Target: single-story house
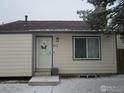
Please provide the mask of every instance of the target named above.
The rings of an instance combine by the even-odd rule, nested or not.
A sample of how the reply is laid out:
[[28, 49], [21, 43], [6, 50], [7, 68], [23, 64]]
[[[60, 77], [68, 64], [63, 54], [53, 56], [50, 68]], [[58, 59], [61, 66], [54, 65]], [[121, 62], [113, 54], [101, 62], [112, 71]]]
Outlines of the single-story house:
[[103, 73], [110, 74], [114, 74], [118, 73], [117, 70], [117, 52], [116, 33], [111, 31], [105, 32], [107, 31], [101, 31], [91, 30], [89, 26], [85, 22], [79, 21], [30, 21], [24, 20], [26, 21], [17, 21], [1, 25], [0, 28], [0, 77], [17, 77], [39, 75], [51, 75], [52, 68], [53, 70], [57, 69], [59, 70], [59, 74], [73, 74], [92, 73], [105, 74]]

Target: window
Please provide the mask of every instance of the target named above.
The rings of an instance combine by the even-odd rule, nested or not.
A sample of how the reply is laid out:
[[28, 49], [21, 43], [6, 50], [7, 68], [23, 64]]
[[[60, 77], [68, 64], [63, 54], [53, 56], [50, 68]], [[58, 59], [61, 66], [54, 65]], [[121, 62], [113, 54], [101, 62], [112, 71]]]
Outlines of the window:
[[74, 43], [73, 47], [73, 51], [74, 51], [73, 55], [74, 59], [100, 59], [100, 38], [98, 37], [74, 37], [73, 40], [73, 45]]

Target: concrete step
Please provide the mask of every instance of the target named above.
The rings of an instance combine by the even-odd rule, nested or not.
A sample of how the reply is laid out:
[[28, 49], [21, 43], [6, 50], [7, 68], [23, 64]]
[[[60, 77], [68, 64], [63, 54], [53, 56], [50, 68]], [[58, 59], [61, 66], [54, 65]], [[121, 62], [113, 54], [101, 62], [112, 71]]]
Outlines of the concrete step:
[[31, 78], [28, 83], [30, 86], [54, 86], [58, 84], [59, 84], [59, 76], [35, 76]]

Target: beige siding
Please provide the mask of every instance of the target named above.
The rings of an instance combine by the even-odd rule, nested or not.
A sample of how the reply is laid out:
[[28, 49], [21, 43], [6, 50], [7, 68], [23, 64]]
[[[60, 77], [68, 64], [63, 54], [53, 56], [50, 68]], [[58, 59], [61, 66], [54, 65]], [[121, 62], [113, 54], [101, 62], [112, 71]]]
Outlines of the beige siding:
[[3, 76], [1, 77], [8, 76], [31, 76], [32, 74], [32, 35], [30, 34], [1, 34], [0, 37], [0, 77]]
[[[62, 73], [115, 73], [117, 72], [116, 61], [116, 50], [115, 39], [115, 35], [112, 35], [108, 37], [109, 36], [104, 35], [100, 35], [101, 37], [101, 60], [86, 60], [74, 61], [72, 58], [72, 36], [87, 36], [87, 34], [44, 34], [44, 36], [52, 35], [53, 37], [53, 65], [54, 67], [58, 67], [61, 74]], [[56, 42], [56, 37], [59, 37], [59, 42]], [[91, 36], [95, 36], [93, 35], [88, 35]], [[43, 35], [42, 33], [41, 37]]]
[[[45, 37], [46, 36], [50, 35], [53, 36], [53, 66], [59, 68], [60, 73], [116, 73], [117, 70], [116, 65], [116, 54], [115, 35], [112, 35], [109, 37], [105, 35], [101, 35], [101, 60], [86, 60], [74, 61], [72, 58], [72, 36], [88, 36], [85, 34], [44, 34]], [[31, 76], [32, 74], [32, 35], [30, 34], [1, 34], [0, 37], [0, 76]], [[56, 37], [59, 37], [59, 42], [56, 42]], [[89, 36], [93, 36], [95, 35], [91, 35]], [[43, 35], [43, 34], [41, 35], [42, 37]]]
[[117, 48], [122, 49], [124, 49], [124, 40], [120, 39], [120, 35], [117, 35]]

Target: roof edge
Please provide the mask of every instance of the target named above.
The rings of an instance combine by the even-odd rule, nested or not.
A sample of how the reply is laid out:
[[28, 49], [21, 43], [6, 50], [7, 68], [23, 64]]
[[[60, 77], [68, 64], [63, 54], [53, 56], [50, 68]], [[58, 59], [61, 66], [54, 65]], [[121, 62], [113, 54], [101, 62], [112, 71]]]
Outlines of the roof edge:
[[29, 29], [25, 30], [10, 30], [12, 31], [6, 30], [1, 30], [0, 33], [52, 33], [50, 32], [57, 33], [102, 33], [107, 34], [114, 33], [118, 33], [116, 31], [108, 30], [110, 31], [98, 30], [90, 30], [92, 29], [84, 30], [79, 30], [65, 29]]

